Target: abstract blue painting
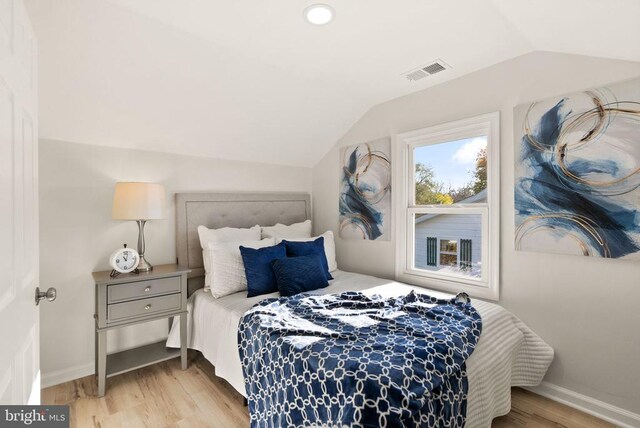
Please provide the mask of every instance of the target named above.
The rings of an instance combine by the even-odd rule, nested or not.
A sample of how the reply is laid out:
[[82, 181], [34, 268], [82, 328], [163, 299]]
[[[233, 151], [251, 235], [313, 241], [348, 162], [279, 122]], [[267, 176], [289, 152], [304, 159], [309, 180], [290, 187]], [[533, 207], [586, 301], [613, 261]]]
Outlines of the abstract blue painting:
[[547, 252], [609, 258], [640, 259], [640, 78], [606, 87], [518, 106], [514, 111], [514, 125], [516, 141], [515, 158], [515, 250]]
[[341, 173], [339, 206], [340, 222], [339, 230], [341, 238], [368, 240], [390, 240], [391, 179], [390, 138], [384, 138], [370, 142], [342, 148], [340, 152], [340, 161]]

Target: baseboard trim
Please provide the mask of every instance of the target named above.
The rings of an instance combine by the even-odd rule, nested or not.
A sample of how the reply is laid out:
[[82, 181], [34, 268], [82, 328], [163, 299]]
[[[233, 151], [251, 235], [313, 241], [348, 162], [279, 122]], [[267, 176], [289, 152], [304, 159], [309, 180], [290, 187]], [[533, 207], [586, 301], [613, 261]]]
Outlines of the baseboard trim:
[[73, 367], [58, 370], [43, 374], [40, 387], [45, 388], [71, 381], [94, 374], [95, 368], [95, 363], [93, 362], [84, 364]]
[[566, 405], [624, 428], [629, 428], [640, 427], [640, 415], [604, 402], [553, 384], [543, 381], [539, 386], [531, 387], [524, 387], [529, 391]]

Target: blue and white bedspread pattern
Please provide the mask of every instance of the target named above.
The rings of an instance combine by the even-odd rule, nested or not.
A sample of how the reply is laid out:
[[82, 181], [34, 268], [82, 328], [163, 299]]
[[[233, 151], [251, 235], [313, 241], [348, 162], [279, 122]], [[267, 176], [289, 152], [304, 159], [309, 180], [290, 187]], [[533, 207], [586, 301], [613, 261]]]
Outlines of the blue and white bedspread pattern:
[[464, 362], [473, 353], [482, 329], [481, 317], [466, 299], [441, 300], [422, 294], [412, 292], [405, 296], [393, 298], [370, 297], [358, 292], [347, 292], [340, 294], [314, 296], [302, 295], [262, 301], [246, 313], [240, 321], [238, 340], [252, 427], [352, 426], [373, 427], [463, 427], [465, 422], [468, 385]]

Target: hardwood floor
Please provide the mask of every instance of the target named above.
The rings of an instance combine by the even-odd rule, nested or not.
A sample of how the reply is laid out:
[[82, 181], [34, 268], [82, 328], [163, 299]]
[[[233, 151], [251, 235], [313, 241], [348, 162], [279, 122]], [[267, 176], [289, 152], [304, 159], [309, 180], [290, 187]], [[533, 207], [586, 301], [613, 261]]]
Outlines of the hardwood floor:
[[[92, 376], [44, 389], [42, 393], [42, 403], [53, 405], [70, 405], [71, 427], [85, 428], [90, 427], [155, 427], [247, 427], [249, 423], [248, 410], [243, 404], [243, 397], [223, 380], [214, 376], [214, 369], [199, 353], [190, 353], [189, 368], [185, 371], [180, 370], [179, 359], [167, 361], [108, 379], [106, 397], [97, 398], [95, 380]], [[495, 419], [492, 428], [514, 427], [565, 427], [596, 428], [613, 426], [581, 412], [515, 387], [512, 392], [512, 410], [508, 415]]]
[[572, 408], [548, 399], [520, 388], [512, 388], [512, 408], [508, 415], [494, 419], [492, 428], [523, 427], [550, 427], [585, 428], [616, 427], [614, 425]]

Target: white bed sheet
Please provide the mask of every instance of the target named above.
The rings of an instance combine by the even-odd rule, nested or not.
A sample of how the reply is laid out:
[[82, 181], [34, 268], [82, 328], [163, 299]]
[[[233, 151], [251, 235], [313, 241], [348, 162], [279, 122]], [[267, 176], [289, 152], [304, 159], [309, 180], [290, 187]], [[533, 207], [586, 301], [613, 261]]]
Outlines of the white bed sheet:
[[[466, 427], [490, 427], [492, 418], [509, 413], [512, 386], [533, 386], [539, 384], [553, 358], [553, 350], [514, 315], [497, 305], [472, 298], [472, 303], [483, 318], [483, 330], [476, 349], [467, 361], [467, 373], [469, 384]], [[247, 310], [264, 298], [279, 297], [278, 293], [249, 298], [242, 292], [216, 299], [203, 290], [199, 290], [190, 297], [188, 304], [188, 346], [201, 352], [214, 366], [216, 375], [225, 379], [242, 395], [246, 394], [237, 344], [237, 330], [240, 319]], [[362, 291], [366, 294], [376, 294], [391, 296], [406, 294], [412, 289], [432, 296], [448, 298], [453, 295], [365, 275], [335, 270], [329, 287], [312, 292], [316, 294], [338, 293], [345, 291]], [[176, 318], [167, 341], [168, 347], [179, 347], [179, 319]]]

